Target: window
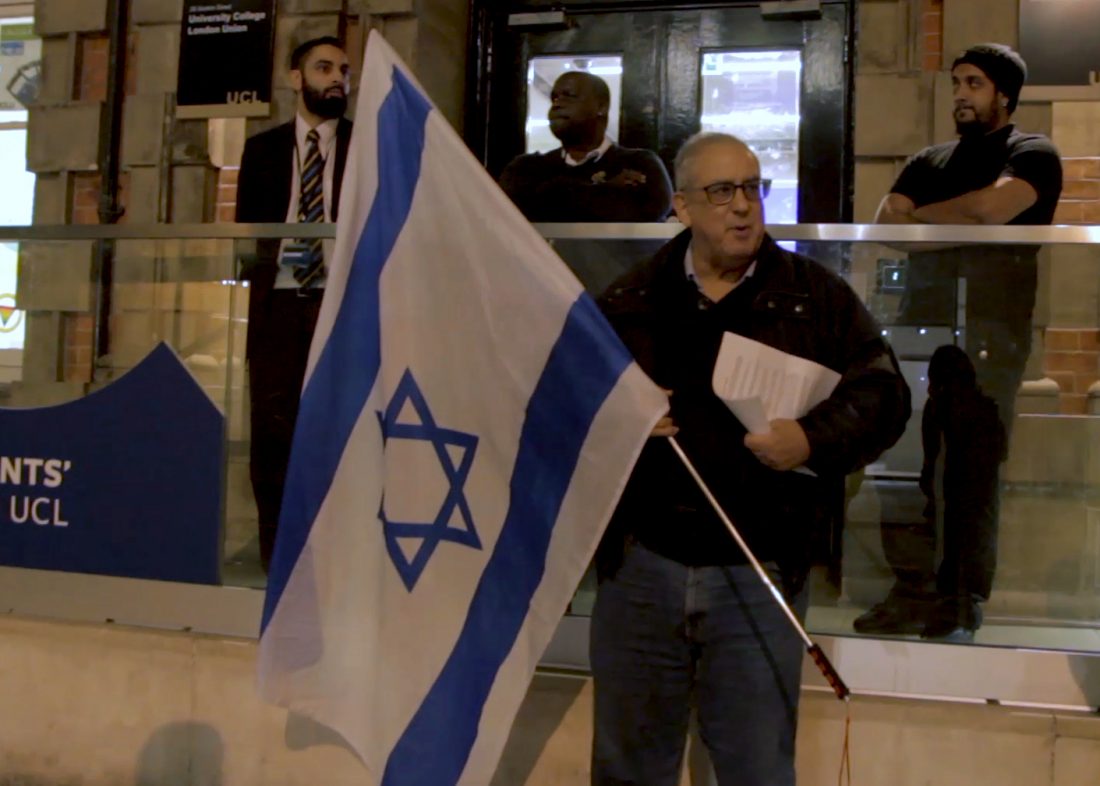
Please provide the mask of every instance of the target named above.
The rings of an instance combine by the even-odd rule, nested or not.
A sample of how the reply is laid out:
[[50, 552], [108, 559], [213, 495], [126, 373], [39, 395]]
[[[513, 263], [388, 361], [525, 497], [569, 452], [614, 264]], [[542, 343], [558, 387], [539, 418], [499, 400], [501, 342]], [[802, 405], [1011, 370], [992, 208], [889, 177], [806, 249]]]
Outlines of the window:
[[599, 77], [607, 83], [610, 91], [610, 105], [607, 134], [613, 140], [618, 140], [621, 99], [622, 57], [617, 55], [570, 55], [532, 58], [529, 62], [527, 75], [528, 91], [527, 95], [526, 152], [545, 152], [559, 147], [560, 143], [551, 133], [547, 116], [550, 108], [550, 95], [553, 84], [560, 76], [571, 71], [583, 71]]
[[[0, 19], [0, 181], [5, 185], [0, 191], [0, 225], [24, 225], [31, 224], [35, 181], [34, 175], [26, 171], [27, 112], [25, 107], [36, 95], [41, 62], [41, 41], [34, 36], [32, 18]], [[19, 376], [22, 363], [21, 352], [24, 342], [25, 318], [16, 301], [18, 244], [0, 242], [0, 382], [10, 381]]]
[[700, 129], [732, 134], [746, 141], [760, 159], [763, 177], [773, 179], [771, 193], [765, 202], [766, 218], [769, 223], [798, 223], [798, 155], [800, 122], [801, 54], [799, 50], [743, 51], [706, 52], [702, 57], [701, 76]]

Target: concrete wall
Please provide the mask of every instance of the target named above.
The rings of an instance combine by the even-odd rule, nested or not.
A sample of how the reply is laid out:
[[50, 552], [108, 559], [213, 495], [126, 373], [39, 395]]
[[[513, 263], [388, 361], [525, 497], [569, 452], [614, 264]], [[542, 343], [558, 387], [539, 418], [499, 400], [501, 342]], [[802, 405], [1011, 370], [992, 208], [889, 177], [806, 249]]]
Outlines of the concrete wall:
[[[7, 617], [0, 622], [0, 785], [13, 786], [355, 786], [368, 782], [357, 759], [330, 730], [256, 700], [254, 641], [89, 625], [59, 624]], [[853, 782], [867, 786], [974, 786], [1077, 786], [1095, 782], [1100, 768], [1100, 719], [1093, 715], [1012, 709], [996, 706], [857, 697], [850, 706]], [[587, 680], [539, 675], [533, 683], [517, 719], [492, 786], [579, 786], [588, 782], [588, 754], [591, 737], [591, 685]], [[802, 698], [797, 761], [800, 786], [830, 786], [836, 782], [844, 736], [845, 707], [827, 694], [807, 691]]]

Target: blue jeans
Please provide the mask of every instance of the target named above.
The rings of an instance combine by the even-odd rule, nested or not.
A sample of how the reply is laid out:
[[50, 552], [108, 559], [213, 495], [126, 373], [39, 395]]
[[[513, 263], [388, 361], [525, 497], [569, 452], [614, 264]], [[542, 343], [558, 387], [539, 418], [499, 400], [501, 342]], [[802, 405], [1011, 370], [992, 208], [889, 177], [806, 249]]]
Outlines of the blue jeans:
[[[701, 738], [709, 751], [720, 786], [794, 786], [794, 748], [803, 643], [750, 566], [689, 567], [656, 554], [635, 543], [628, 546], [622, 565], [614, 577], [600, 582], [592, 617], [590, 651], [594, 682], [595, 722], [592, 769], [592, 786], [676, 786], [679, 781], [692, 703], [697, 707]], [[794, 606], [800, 615], [805, 612], [805, 590]], [[774, 566], [768, 566], [774, 581], [779, 581]]]

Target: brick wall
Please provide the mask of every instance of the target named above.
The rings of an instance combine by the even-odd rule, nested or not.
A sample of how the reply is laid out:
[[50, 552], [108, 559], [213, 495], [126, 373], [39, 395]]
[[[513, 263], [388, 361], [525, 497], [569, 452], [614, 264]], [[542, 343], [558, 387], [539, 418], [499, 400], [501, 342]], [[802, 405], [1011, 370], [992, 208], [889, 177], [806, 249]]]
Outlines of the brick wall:
[[940, 70], [942, 66], [943, 36], [943, 0], [921, 0], [921, 62], [922, 70], [934, 72]]
[[[87, 34], [81, 36], [78, 48], [78, 74], [76, 82], [76, 99], [82, 101], [105, 101], [107, 93], [107, 79], [109, 64], [109, 37], [105, 34]], [[127, 39], [126, 88], [126, 96], [136, 95], [137, 64], [137, 33], [131, 33]]]
[[1060, 391], [1060, 411], [1064, 414], [1087, 414], [1087, 393], [1090, 386], [1100, 378], [1100, 330], [1094, 328], [1074, 329], [1047, 328], [1044, 337], [1044, 374], [1058, 383]]
[[64, 382], [86, 382], [92, 379], [93, 371], [93, 315], [89, 313], [70, 313], [65, 316], [64, 327], [65, 339]]
[[1055, 224], [1100, 224], [1100, 157], [1063, 158], [1064, 187], [1055, 217]]
[[226, 166], [219, 170], [218, 175], [216, 206], [216, 221], [222, 223], [232, 223], [235, 219], [236, 198], [239, 167]]
[[[1045, 375], [1057, 382], [1060, 390], [1060, 413], [1065, 414], [1086, 414], [1088, 409], [1088, 388], [1100, 378], [1100, 330], [1085, 326], [1084, 328], [1049, 328], [1045, 330], [1043, 346], [1043, 370]], [[1063, 158], [1064, 187], [1055, 216], [1056, 224], [1100, 224], [1100, 157]]]
[[[77, 50], [77, 72], [75, 82], [75, 98], [80, 101], [106, 102], [110, 47], [109, 36], [102, 34], [87, 34], [80, 37]], [[93, 380], [93, 315], [89, 313], [67, 313], [64, 319], [64, 381], [69, 382], [84, 382]], [[99, 172], [79, 172], [68, 174], [72, 179], [70, 212], [71, 223], [86, 225], [98, 224], [101, 177]], [[128, 36], [126, 83], [126, 95], [134, 95], [136, 86], [136, 53], [137, 33]], [[125, 208], [129, 200], [130, 175], [123, 171], [120, 175], [119, 203]], [[126, 223], [127, 218], [124, 212], [119, 223]]]
[[[92, 225], [99, 223], [98, 207], [100, 198], [101, 178], [98, 172], [73, 173], [71, 224]], [[121, 172], [120, 179], [119, 201], [123, 207], [128, 203], [130, 176], [128, 172]], [[127, 223], [127, 217], [124, 212], [118, 223]]]

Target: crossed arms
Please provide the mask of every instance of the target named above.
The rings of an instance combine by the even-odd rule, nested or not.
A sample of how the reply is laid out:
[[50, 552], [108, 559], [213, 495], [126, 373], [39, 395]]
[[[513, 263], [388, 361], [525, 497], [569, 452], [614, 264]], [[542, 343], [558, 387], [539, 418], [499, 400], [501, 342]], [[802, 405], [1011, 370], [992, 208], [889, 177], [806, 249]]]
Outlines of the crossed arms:
[[917, 207], [911, 198], [895, 192], [888, 193], [879, 205], [875, 218], [875, 224], [965, 224], [1004, 225], [1037, 202], [1038, 194], [1034, 187], [1024, 180], [1009, 176], [1002, 176], [992, 185], [943, 201]]

